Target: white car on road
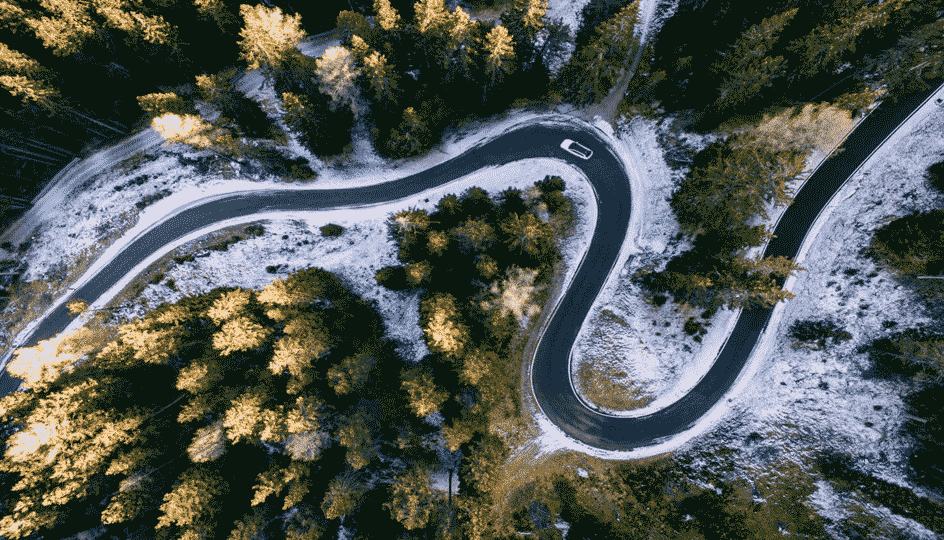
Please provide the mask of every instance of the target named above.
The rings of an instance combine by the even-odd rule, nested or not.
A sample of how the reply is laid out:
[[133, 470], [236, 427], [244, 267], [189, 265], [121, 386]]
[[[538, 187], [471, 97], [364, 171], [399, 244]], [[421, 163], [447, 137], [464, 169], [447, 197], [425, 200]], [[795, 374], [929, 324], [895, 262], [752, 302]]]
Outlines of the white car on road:
[[574, 155], [583, 159], [589, 159], [592, 155], [593, 151], [581, 144], [569, 139], [565, 139], [561, 144], [561, 148]]

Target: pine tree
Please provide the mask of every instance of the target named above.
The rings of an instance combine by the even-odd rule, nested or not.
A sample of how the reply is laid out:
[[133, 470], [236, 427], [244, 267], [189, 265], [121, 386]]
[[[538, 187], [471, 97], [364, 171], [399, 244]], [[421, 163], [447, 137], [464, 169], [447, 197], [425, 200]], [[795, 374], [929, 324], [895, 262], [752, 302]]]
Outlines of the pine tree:
[[408, 107], [403, 113], [401, 122], [399, 126], [391, 130], [386, 146], [387, 153], [392, 157], [410, 157], [420, 153], [428, 146], [430, 135], [425, 123], [413, 107]]
[[360, 73], [360, 69], [356, 65], [353, 54], [350, 49], [343, 47], [330, 47], [325, 52], [316, 62], [316, 75], [320, 82], [321, 91], [331, 97], [333, 107], [348, 105], [356, 114], [358, 110], [356, 103], [357, 91], [355, 80]]
[[260, 5], [254, 6], [240, 5], [240, 13], [244, 21], [244, 26], [240, 33], [241, 39], [239, 43], [242, 50], [239, 58], [246, 61], [248, 69], [264, 69], [269, 77], [282, 65], [288, 55], [307, 34], [301, 28], [301, 16], [297, 14], [293, 16], [283, 15], [279, 8], [270, 8]]
[[423, 418], [437, 411], [448, 397], [447, 393], [436, 386], [430, 374], [417, 369], [406, 370], [403, 376], [402, 388], [407, 393], [410, 406], [419, 418]]
[[162, 514], [158, 519], [157, 529], [175, 525], [181, 528], [187, 533], [199, 535], [211, 534], [217, 528], [213, 518], [219, 506], [216, 502], [217, 498], [227, 493], [228, 489], [227, 482], [208, 469], [200, 465], [196, 465], [185, 472], [175, 485], [171, 492], [164, 496], [164, 503], [160, 508]]
[[333, 366], [327, 371], [327, 375], [329, 383], [338, 395], [344, 395], [353, 392], [358, 392], [364, 385], [367, 381], [377, 361], [372, 354], [360, 353], [345, 358], [340, 364]]
[[350, 46], [352, 38], [356, 36], [368, 42], [373, 42], [373, 32], [369, 22], [362, 14], [351, 11], [341, 11], [337, 17], [336, 24], [340, 43], [345, 46]]
[[494, 227], [487, 222], [481, 219], [469, 220], [450, 231], [451, 236], [457, 240], [461, 251], [465, 253], [471, 253], [478, 252], [485, 253], [497, 240], [497, 236]]
[[462, 352], [469, 338], [469, 329], [462, 321], [459, 314], [456, 299], [448, 293], [436, 293], [431, 298], [425, 299], [421, 302], [421, 325], [426, 338], [427, 345], [432, 352], [444, 354], [453, 357], [458, 357]]
[[781, 300], [792, 299], [795, 295], [788, 291], [783, 290], [775, 281], [774, 276], [785, 279], [797, 270], [805, 270], [786, 257], [777, 257], [765, 259], [758, 256], [752, 259], [740, 257], [735, 258], [731, 265], [730, 284], [722, 287], [718, 297], [728, 309], [742, 308], [747, 309], [755, 307], [771, 307]]
[[429, 471], [421, 467], [413, 465], [397, 477], [393, 484], [390, 500], [383, 506], [390, 511], [391, 517], [399, 522], [408, 530], [424, 529], [429, 521], [433, 504], [432, 491], [430, 487]]
[[476, 44], [474, 39], [475, 31], [482, 23], [472, 20], [469, 14], [464, 11], [461, 6], [457, 6], [449, 16], [446, 24], [449, 40], [447, 48], [451, 54], [451, 61], [455, 64], [447, 73], [447, 78], [459, 77], [463, 80], [471, 81], [474, 73], [475, 63]]
[[153, 119], [168, 113], [180, 116], [190, 115], [195, 116], [199, 114], [192, 101], [182, 98], [175, 93], [169, 92], [165, 93], [154, 93], [136, 97], [141, 108]]
[[745, 224], [757, 217], [767, 219], [767, 205], [787, 204], [793, 199], [788, 184], [802, 171], [804, 154], [795, 150], [774, 150], [750, 140], [738, 136], [729, 139], [723, 143], [714, 143], [706, 149], [678, 191], [672, 195], [671, 205], [685, 233], [694, 236], [711, 231], [729, 231]]
[[57, 110], [60, 100], [59, 92], [49, 82], [53, 74], [40, 66], [39, 62], [19, 52], [9, 48], [6, 44], [0, 42], [0, 85], [14, 96], [21, 98], [24, 104], [36, 104], [50, 112]]
[[506, 28], [497, 24], [487, 35], [481, 46], [482, 53], [485, 58], [485, 73], [491, 85], [496, 84], [502, 77], [511, 73], [515, 67], [513, 60], [515, 56], [513, 47], [514, 43]]
[[511, 249], [537, 258], [548, 252], [552, 232], [549, 225], [535, 216], [531, 213], [520, 214], [512, 214], [501, 222], [500, 227], [504, 237], [504, 242]]
[[388, 64], [385, 56], [373, 51], [364, 58], [365, 69], [371, 88], [374, 92], [375, 98], [378, 102], [389, 102], [395, 104], [397, 100], [396, 95], [398, 75], [394, 72], [394, 66]]
[[204, 18], [212, 18], [218, 26], [221, 32], [226, 32], [225, 27], [238, 23], [238, 20], [233, 13], [231, 13], [222, 0], [194, 0], [194, 4], [199, 15]]
[[351, 514], [357, 506], [360, 500], [366, 492], [365, 488], [350, 471], [345, 471], [332, 480], [322, 503], [322, 508], [325, 514], [328, 519], [339, 519], [346, 515]]
[[44, 46], [52, 51], [56, 56], [64, 56], [73, 54], [81, 50], [86, 40], [96, 35], [97, 26], [93, 21], [88, 9], [90, 5], [73, 0], [63, 0], [42, 15], [32, 11], [23, 20], [25, 25], [30, 28], [36, 37], [42, 41]]
[[508, 453], [508, 449], [500, 437], [490, 434], [486, 434], [473, 443], [468, 458], [464, 460], [461, 469], [461, 481], [470, 488], [473, 494], [489, 495], [498, 478], [499, 471]]
[[896, 45], [870, 63], [875, 65], [885, 85], [893, 96], [911, 90], [917, 90], [928, 87], [926, 81], [936, 80], [944, 70], [944, 20], [937, 20], [916, 29], [907, 35], [902, 36]]
[[532, 62], [536, 53], [535, 44], [538, 34], [544, 27], [547, 8], [547, 0], [515, 0], [510, 10], [503, 13], [500, 18], [502, 25], [507, 28], [517, 46], [520, 51], [528, 51], [528, 57], [524, 59], [528, 66]]
[[604, 99], [629, 67], [637, 52], [639, 43], [634, 34], [638, 19], [638, 0], [624, 8], [615, 16], [595, 29], [595, 36], [587, 46], [578, 50], [561, 72], [558, 82], [568, 99], [577, 104], [598, 103]]
[[414, 4], [414, 10], [416, 19], [414, 25], [417, 31], [421, 34], [425, 34], [430, 31], [435, 32], [441, 32], [447, 20], [448, 14], [444, 4], [444, 0], [420, 0]]
[[396, 10], [391, 7], [390, 0], [374, 0], [373, 8], [375, 15], [375, 20], [380, 27], [385, 32], [389, 32], [399, 29], [400, 17]]
[[772, 86], [777, 78], [787, 73], [786, 59], [782, 56], [770, 57], [768, 53], [778, 41], [780, 35], [798, 12], [796, 8], [765, 19], [746, 30], [740, 39], [735, 42], [733, 51], [727, 52], [722, 60], [712, 66], [711, 72], [723, 78], [719, 87], [720, 95], [715, 104], [719, 109], [724, 110], [748, 101], [755, 96], [764, 88]]
[[359, 405], [355, 411], [342, 421], [335, 435], [340, 444], [347, 449], [346, 460], [353, 470], [357, 470], [367, 466], [376, 455], [373, 432], [371, 428], [372, 420], [371, 415], [364, 405]]
[[804, 62], [800, 69], [801, 76], [810, 77], [822, 72], [833, 70], [849, 52], [855, 53], [859, 36], [868, 30], [887, 25], [890, 21], [892, 15], [910, 5], [906, 0], [891, 0], [884, 2], [867, 4], [865, 0], [855, 0], [850, 2], [837, 2], [827, 13], [826, 21], [838, 21], [831, 24], [825, 24], [815, 29], [803, 39], [791, 44], [790, 49], [803, 55]]

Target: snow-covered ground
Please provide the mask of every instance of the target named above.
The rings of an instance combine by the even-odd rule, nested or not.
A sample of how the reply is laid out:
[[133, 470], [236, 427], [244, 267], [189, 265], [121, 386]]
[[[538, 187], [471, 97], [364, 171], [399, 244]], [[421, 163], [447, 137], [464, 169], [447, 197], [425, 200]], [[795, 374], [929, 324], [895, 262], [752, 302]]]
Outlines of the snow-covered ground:
[[[901, 424], [901, 387], [860, 377], [866, 358], [853, 352], [867, 338], [885, 333], [880, 322], [895, 319], [901, 328], [929, 322], [914, 300], [883, 271], [868, 279], [874, 268], [857, 253], [883, 218], [941, 205], [940, 196], [929, 192], [922, 178], [924, 169], [944, 155], [944, 110], [928, 104], [847, 182], [809, 236], [799, 259], [806, 270], [785, 285], [798, 297], [777, 307], [764, 341], [758, 345], [736, 388], [694, 430], [658, 446], [626, 452], [604, 452], [573, 441], [534, 410], [541, 455], [567, 448], [608, 459], [630, 459], [691, 447], [695, 439], [740, 449], [747, 434], [757, 430], [780, 452], [789, 453], [788, 440], [805, 447], [833, 447], [858, 455], [861, 467], [884, 479], [903, 486], [903, 442], [896, 432]], [[264, 215], [267, 234], [169, 269], [165, 278], [174, 278], [179, 293], [162, 283], [146, 287], [140, 301], [173, 301], [181, 294], [227, 285], [257, 289], [287, 271], [315, 265], [340, 273], [357, 293], [377, 300], [390, 333], [414, 359], [426, 351], [418, 325], [417, 297], [383, 290], [372, 279], [377, 269], [395, 260], [382, 222], [387, 213], [410, 206], [429, 208], [442, 196], [476, 184], [494, 193], [509, 186], [524, 187], [549, 174], [559, 174], [567, 183], [567, 194], [577, 202], [578, 227], [563, 247], [566, 283], [571, 280], [597, 220], [588, 181], [560, 160], [542, 159], [488, 168], [415, 197], [365, 209]], [[150, 129], [139, 136], [150, 161], [131, 173], [111, 171], [121, 158], [113, 153], [84, 167], [98, 167], [98, 173], [60, 193], [57, 204], [45, 207], [33, 245], [23, 258], [30, 263], [26, 281], [63, 273], [62, 263], [92, 250], [97, 258], [85, 273], [91, 276], [130, 241], [177, 210], [233, 192], [279, 188], [318, 189], [367, 185], [403, 177], [447, 160], [473, 146], [538, 117], [534, 112], [514, 111], [498, 122], [471, 124], [449, 134], [441, 147], [426, 157], [386, 166], [362, 136], [344, 167], [331, 167], [316, 160], [319, 178], [308, 186], [294, 186], [263, 179], [228, 179], [216, 174], [197, 174], [192, 165], [181, 166], [178, 155], [197, 157], [193, 152], [158, 147]], [[667, 203], [678, 172], [668, 168], [657, 140], [659, 127], [646, 120], [622, 123], [617, 134], [604, 121], [595, 124], [628, 165], [633, 191], [633, 215], [616, 271], [609, 278], [581, 332], [574, 359], [600, 354], [600, 342], [590, 338], [596, 328], [616, 347], [616, 361], [657, 398], [650, 408], [673, 400], [697, 382], [717, 353], [733, 314], [720, 311], [701, 344], [690, 344], [679, 327], [686, 317], [666, 307], [653, 312], [627, 282], [636, 269], [666, 261], [687, 246], [672, 240], [678, 229]], [[828, 316], [842, 323], [854, 339], [825, 353], [791, 349], [785, 330], [794, 320]], [[322, 238], [316, 228], [332, 221], [348, 228], [340, 238]], [[621, 317], [632, 331], [608, 327], [599, 316], [605, 308]], [[200, 231], [146, 260], [134, 272], [145, 269], [169, 250], [212, 231]], [[268, 96], [257, 75], [242, 81], [252, 95]], [[163, 190], [172, 193], [139, 212], [134, 204]], [[131, 280], [130, 276], [95, 304], [103, 305]], [[905, 521], [917, 538], [927, 537], [928, 531]], [[286, 264], [276, 276], [265, 271], [265, 265]], [[701, 148], [708, 140], [690, 136], [690, 147]], [[562, 114], [542, 117], [565, 123], [574, 119]], [[126, 317], [144, 309], [141, 303], [122, 312]], [[140, 185], [131, 182], [149, 175]]]

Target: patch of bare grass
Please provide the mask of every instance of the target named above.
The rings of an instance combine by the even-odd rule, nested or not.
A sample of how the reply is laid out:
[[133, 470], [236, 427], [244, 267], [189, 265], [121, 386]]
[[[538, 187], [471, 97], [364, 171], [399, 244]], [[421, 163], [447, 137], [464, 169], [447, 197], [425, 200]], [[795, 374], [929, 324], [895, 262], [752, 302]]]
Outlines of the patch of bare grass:
[[612, 411], [629, 411], [644, 407], [651, 403], [654, 399], [646, 390], [635, 381], [629, 379], [627, 373], [607, 364], [604, 359], [586, 359], [579, 367], [577, 371], [577, 384], [582, 396], [594, 405]]

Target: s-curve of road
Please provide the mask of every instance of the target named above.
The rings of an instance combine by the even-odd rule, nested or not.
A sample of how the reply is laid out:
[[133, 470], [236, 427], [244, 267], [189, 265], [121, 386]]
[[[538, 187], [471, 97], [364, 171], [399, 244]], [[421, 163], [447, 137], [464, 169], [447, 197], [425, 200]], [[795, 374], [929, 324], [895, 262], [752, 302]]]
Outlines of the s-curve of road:
[[[282, 211], [307, 211], [362, 206], [399, 200], [457, 179], [486, 166], [497, 166], [523, 159], [545, 157], [561, 159], [582, 170], [593, 186], [598, 206], [597, 223], [587, 252], [570, 285], [558, 303], [542, 335], [532, 365], [532, 387], [538, 403], [544, 414], [568, 435], [591, 446], [609, 450], [625, 450], [653, 444], [690, 428], [727, 392], [739, 374], [770, 317], [772, 309], [744, 310], [712, 368], [687, 395], [664, 409], [644, 417], [628, 418], [610, 417], [586, 408], [574, 394], [570, 382], [569, 355], [581, 326], [620, 253], [630, 218], [631, 201], [630, 184], [621, 160], [593, 130], [564, 123], [536, 123], [517, 128], [441, 164], [411, 176], [381, 184], [348, 189], [276, 190], [236, 194], [189, 208], [170, 217], [138, 237], [71, 296], [93, 302], [151, 254], [180, 237], [221, 221], [244, 217], [250, 222], [256, 213]], [[846, 150], [827, 160], [805, 184], [775, 229], [776, 238], [768, 245], [764, 256], [795, 256], [809, 228], [829, 198], [884, 139], [937, 89], [882, 105], [858, 126], [844, 144]], [[31, 346], [62, 331], [72, 320], [64, 303], [38, 323], [22, 346]], [[564, 138], [578, 140], [593, 150], [593, 157], [585, 161], [564, 152], [559, 145]], [[0, 396], [17, 390], [21, 382], [4, 372], [0, 376]]]

